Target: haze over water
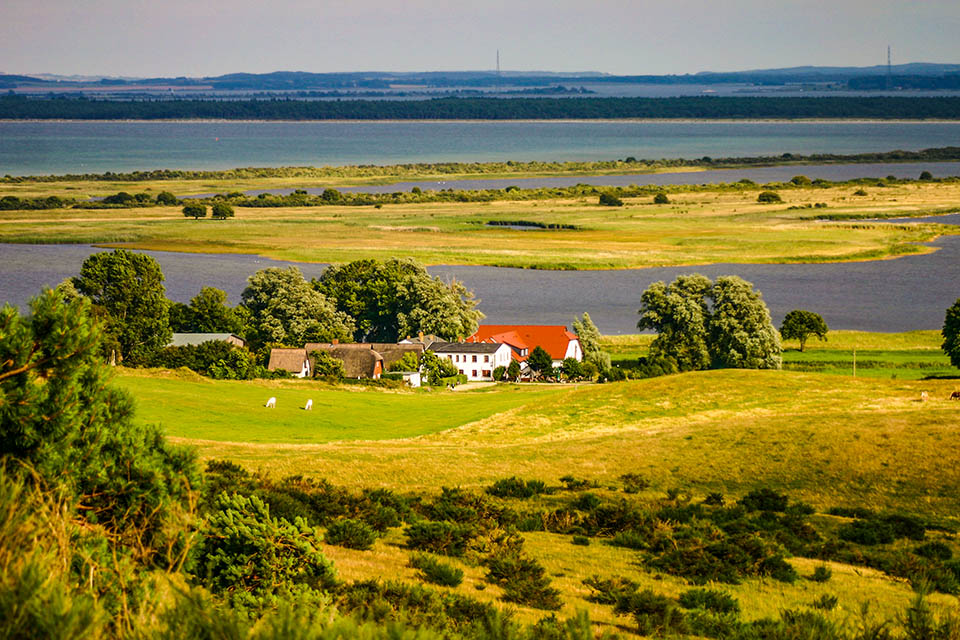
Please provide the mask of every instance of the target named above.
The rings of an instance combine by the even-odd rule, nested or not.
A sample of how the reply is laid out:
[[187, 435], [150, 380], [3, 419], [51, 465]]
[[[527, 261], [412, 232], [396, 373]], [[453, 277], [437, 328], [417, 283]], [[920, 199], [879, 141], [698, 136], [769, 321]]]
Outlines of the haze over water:
[[495, 122], [491, 121], [395, 122], [170, 122], [0, 121], [0, 175], [32, 175], [116, 172], [157, 169], [226, 169], [238, 167], [308, 166], [432, 162], [470, 162], [520, 160], [611, 160], [631, 156], [642, 159], [720, 157], [825, 153], [845, 154], [960, 146], [960, 122], [665, 122], [631, 121]]

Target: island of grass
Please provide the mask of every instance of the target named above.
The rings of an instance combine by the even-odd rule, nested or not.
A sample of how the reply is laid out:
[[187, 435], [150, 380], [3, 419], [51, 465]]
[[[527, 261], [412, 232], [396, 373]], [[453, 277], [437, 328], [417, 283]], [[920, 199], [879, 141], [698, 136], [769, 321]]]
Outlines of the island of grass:
[[[331, 201], [315, 206], [233, 198], [237, 216], [230, 220], [185, 220], [178, 205], [101, 209], [72, 208], [0, 211], [0, 242], [31, 243], [88, 243], [102, 246], [207, 253], [244, 253], [305, 262], [344, 262], [367, 258], [409, 257], [426, 264], [455, 264], [547, 269], [614, 269], [719, 263], [798, 263], [873, 260], [934, 251], [924, 243], [944, 234], [956, 233], [960, 227], [933, 223], [893, 224], [870, 220], [894, 217], [919, 217], [957, 212], [960, 182], [953, 180], [856, 181], [849, 183], [805, 182], [801, 179], [778, 185], [734, 184], [668, 188], [669, 202], [654, 205], [654, 195], [664, 187], [611, 188], [623, 206], [599, 206], [597, 196], [611, 189], [583, 185], [571, 188], [455, 193], [429, 193], [409, 198]], [[22, 183], [15, 186], [40, 197], [57, 184]], [[546, 227], [520, 230], [496, 224], [520, 220]], [[776, 189], [782, 202], [758, 202], [759, 193]], [[232, 185], [215, 183], [221, 190], [230, 191]]]

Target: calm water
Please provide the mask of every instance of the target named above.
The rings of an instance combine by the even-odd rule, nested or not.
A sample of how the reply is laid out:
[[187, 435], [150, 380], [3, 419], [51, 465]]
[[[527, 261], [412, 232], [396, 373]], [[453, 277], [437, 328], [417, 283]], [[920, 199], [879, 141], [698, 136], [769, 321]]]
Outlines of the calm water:
[[[945, 311], [960, 294], [960, 236], [946, 236], [933, 243], [941, 250], [931, 254], [884, 261], [838, 264], [794, 265], [744, 265], [736, 264], [615, 271], [556, 272], [486, 267], [446, 266], [430, 267], [430, 272], [445, 279], [458, 278], [476, 293], [489, 323], [571, 324], [572, 319], [586, 310], [604, 333], [634, 333], [640, 294], [654, 280], [671, 280], [680, 273], [699, 272], [711, 277], [734, 274], [748, 279], [762, 292], [777, 325], [788, 311], [801, 307], [821, 313], [831, 328], [879, 331], [898, 331], [941, 328]], [[144, 252], [158, 259], [166, 276], [167, 297], [186, 303], [204, 285], [225, 289], [236, 304], [248, 276], [261, 268], [296, 264], [308, 278], [319, 276], [325, 265], [281, 262], [245, 255], [214, 255], [161, 252]], [[44, 286], [51, 286], [77, 273], [84, 258], [99, 249], [81, 245], [0, 245], [0, 300], [22, 306]]]
[[162, 168], [221, 169], [248, 166], [307, 166], [457, 161], [532, 160], [603, 160], [632, 156], [643, 159], [716, 157], [824, 153], [847, 154], [898, 149], [915, 150], [933, 147], [960, 146], [960, 123], [618, 122], [253, 122], [6, 122], [0, 122], [0, 175], [30, 175], [145, 170]]

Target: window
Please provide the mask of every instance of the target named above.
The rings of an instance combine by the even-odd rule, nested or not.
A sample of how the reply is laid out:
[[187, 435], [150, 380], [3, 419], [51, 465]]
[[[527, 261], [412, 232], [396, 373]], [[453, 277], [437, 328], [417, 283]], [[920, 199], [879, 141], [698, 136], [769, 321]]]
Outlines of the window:
[[482, 372], [482, 376], [485, 377], [491, 377], [491, 371], [489, 370], [483, 370]]
[[463, 375], [464, 374], [464, 370], [460, 369], [458, 371], [460, 375]]
[[484, 362], [487, 363], [491, 360], [490, 359], [489, 355], [484, 355]]
[[477, 362], [477, 357], [478, 356], [474, 355], [472, 357], [472, 362]]
[[472, 370], [472, 377], [476, 378], [477, 376], [477, 370]]

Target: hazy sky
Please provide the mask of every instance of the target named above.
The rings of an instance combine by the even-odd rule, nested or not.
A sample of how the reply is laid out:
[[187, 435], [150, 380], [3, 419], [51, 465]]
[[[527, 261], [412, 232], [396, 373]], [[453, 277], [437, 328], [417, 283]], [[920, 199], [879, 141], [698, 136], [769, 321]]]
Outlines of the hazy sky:
[[392, 71], [492, 69], [498, 47], [504, 70], [599, 71], [623, 74], [687, 73], [805, 65], [869, 65], [885, 63], [887, 43], [893, 46], [894, 62], [960, 62], [960, 0], [789, 0], [509, 0], [46, 0], [3, 0], [0, 18], [0, 72], [157, 76], [202, 76], [244, 71], [298, 70], [316, 72], [371, 70]]

